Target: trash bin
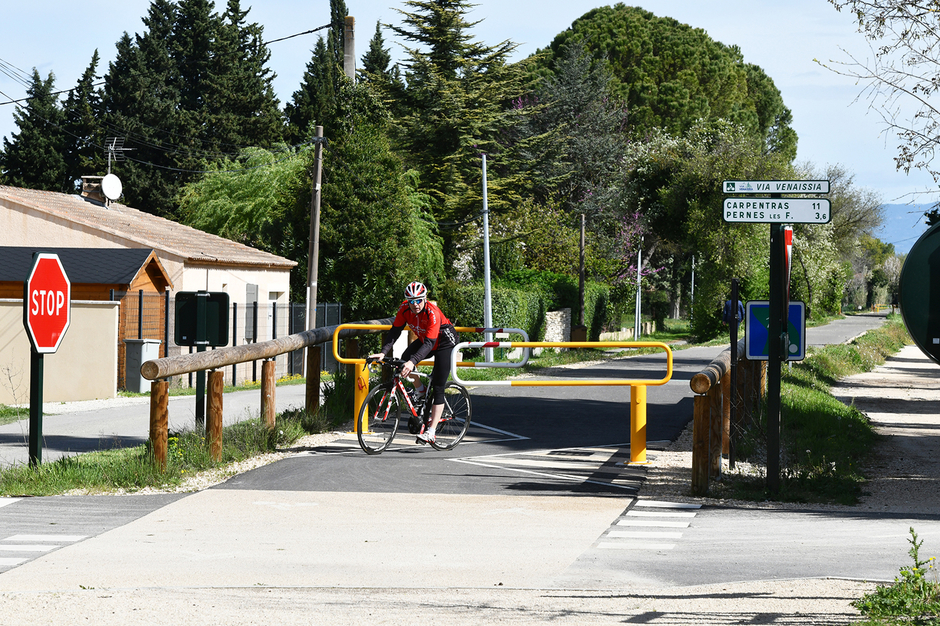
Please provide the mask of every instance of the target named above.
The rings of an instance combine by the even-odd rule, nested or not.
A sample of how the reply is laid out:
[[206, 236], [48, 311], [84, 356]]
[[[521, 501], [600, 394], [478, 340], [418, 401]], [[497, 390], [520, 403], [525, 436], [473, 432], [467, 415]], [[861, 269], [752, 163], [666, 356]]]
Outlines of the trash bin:
[[138, 393], [149, 391], [149, 381], [141, 375], [140, 368], [144, 362], [154, 359], [159, 358], [159, 348], [161, 341], [153, 339], [125, 339], [126, 348], [125, 355], [125, 387], [126, 391]]

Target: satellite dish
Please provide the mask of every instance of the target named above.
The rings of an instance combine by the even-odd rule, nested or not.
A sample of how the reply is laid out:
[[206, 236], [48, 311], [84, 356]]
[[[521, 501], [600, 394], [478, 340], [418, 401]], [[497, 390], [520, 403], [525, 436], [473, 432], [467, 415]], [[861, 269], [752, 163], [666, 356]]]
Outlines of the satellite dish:
[[122, 195], [122, 184], [119, 178], [115, 175], [110, 173], [102, 178], [101, 185], [102, 191], [108, 200], [117, 200]]

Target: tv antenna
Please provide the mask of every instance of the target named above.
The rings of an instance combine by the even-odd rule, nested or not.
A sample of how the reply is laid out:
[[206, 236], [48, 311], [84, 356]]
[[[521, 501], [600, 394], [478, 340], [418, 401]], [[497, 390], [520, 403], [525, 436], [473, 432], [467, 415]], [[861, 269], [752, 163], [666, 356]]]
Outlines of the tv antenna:
[[116, 162], [125, 160], [123, 152], [133, 150], [132, 148], [125, 148], [124, 145], [125, 137], [107, 137], [105, 143], [105, 148], [108, 154], [108, 174], [111, 174], [111, 165], [112, 159]]
[[108, 200], [117, 200], [122, 195], [122, 184], [119, 178], [115, 175], [111, 173], [111, 165], [112, 159], [116, 162], [124, 160], [124, 152], [133, 149], [123, 147], [125, 137], [110, 137], [106, 139], [105, 145], [108, 155], [108, 173], [102, 180], [101, 184], [103, 193]]

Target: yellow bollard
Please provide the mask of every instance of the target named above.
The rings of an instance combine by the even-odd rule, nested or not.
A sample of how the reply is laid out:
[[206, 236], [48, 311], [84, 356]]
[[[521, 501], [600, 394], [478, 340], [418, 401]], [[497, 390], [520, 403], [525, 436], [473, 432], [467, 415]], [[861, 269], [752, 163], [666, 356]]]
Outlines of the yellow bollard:
[[647, 463], [646, 453], [647, 449], [646, 426], [647, 416], [646, 385], [631, 385], [631, 411], [630, 444], [631, 451], [630, 464], [643, 464]]
[[[353, 417], [354, 424], [358, 422], [359, 411], [369, 392], [369, 368], [364, 362], [360, 367], [356, 365], [356, 376], [354, 394], [355, 415]], [[355, 427], [356, 432], [367, 432], [369, 423], [368, 411], [363, 416], [362, 423]]]

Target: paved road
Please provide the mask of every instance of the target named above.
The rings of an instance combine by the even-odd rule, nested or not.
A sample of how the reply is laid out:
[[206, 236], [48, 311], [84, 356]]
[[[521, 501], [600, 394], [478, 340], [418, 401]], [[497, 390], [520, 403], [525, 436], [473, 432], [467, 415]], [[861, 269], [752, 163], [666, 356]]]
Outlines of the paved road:
[[[475, 423], [466, 443], [444, 454], [400, 438], [392, 449], [377, 457], [363, 455], [352, 437], [240, 475], [217, 487], [194, 494], [0, 500], [0, 591], [151, 588], [174, 589], [210, 587], [247, 588], [493, 589], [497, 588], [605, 591], [826, 576], [891, 580], [905, 559], [907, 528], [915, 526], [933, 555], [940, 541], [940, 525], [933, 516], [838, 513], [828, 511], [774, 512], [693, 506], [635, 498], [645, 470], [624, 464], [628, 434], [627, 392], [600, 388], [478, 388], [472, 392]], [[692, 416], [687, 380], [721, 348], [677, 350], [674, 381], [649, 391], [649, 440], [673, 439]], [[661, 372], [661, 357], [643, 356], [582, 369], [570, 367], [551, 375], [630, 377], [639, 370]], [[849, 338], [859, 333], [855, 323], [828, 330]]]

